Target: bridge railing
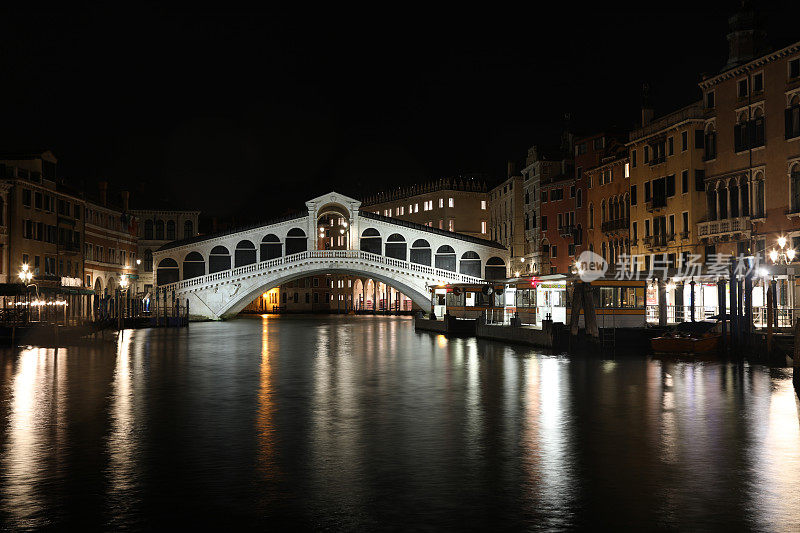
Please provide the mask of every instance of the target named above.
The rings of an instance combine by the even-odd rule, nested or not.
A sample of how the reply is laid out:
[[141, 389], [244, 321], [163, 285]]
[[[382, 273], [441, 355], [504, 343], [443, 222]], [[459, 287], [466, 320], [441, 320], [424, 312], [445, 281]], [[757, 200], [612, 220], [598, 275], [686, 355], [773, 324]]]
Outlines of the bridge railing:
[[284, 265], [289, 265], [315, 259], [349, 259], [361, 260], [370, 263], [384, 264], [390, 266], [435, 277], [443, 281], [453, 281], [465, 283], [479, 283], [483, 281], [481, 278], [389, 257], [358, 250], [312, 250], [263, 261], [172, 283], [159, 286], [160, 290], [170, 291], [194, 287], [269, 269]]

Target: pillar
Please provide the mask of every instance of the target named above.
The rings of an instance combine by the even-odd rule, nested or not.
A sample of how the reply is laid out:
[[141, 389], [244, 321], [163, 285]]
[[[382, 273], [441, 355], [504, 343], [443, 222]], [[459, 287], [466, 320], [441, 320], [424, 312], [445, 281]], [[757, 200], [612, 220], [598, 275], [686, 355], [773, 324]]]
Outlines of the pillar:
[[666, 326], [667, 322], [667, 314], [666, 291], [666, 285], [664, 280], [660, 279], [657, 281], [658, 295], [659, 323], [660, 326]]
[[689, 284], [690, 286], [690, 321], [693, 322], [695, 321], [695, 310], [696, 304], [695, 306], [696, 299], [695, 292], [696, 282], [692, 279]]

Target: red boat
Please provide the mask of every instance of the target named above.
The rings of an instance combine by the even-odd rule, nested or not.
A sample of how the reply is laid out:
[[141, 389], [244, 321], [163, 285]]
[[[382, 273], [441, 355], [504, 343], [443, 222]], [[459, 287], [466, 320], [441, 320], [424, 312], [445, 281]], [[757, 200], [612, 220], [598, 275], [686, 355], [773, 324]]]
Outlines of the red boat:
[[716, 352], [722, 335], [717, 330], [718, 322], [687, 322], [679, 325], [672, 331], [662, 336], [650, 339], [653, 352], [676, 354], [704, 354]]

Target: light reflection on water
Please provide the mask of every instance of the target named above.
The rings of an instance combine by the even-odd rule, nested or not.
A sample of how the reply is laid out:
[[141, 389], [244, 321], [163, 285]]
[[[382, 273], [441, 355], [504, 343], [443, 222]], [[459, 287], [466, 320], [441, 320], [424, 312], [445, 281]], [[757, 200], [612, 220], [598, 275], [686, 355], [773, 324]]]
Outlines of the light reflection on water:
[[414, 332], [408, 319], [375, 317], [264, 317], [191, 325], [189, 329], [125, 331], [119, 343], [57, 350], [33, 349], [0, 352], [0, 528], [72, 527], [90, 529], [148, 528], [191, 523], [225, 527], [234, 521], [253, 526], [286, 523], [308, 528], [500, 528], [559, 529], [580, 527], [800, 530], [800, 425], [790, 372], [755, 366], [632, 358], [568, 357], [543, 354], [522, 347]]

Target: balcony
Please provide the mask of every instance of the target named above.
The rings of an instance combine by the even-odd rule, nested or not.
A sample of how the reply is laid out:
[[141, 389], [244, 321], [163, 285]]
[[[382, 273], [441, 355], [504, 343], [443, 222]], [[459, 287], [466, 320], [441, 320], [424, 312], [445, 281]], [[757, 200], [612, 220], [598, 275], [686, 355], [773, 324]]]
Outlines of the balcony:
[[698, 237], [702, 239], [707, 239], [716, 241], [735, 240], [741, 238], [749, 237], [751, 232], [750, 217], [738, 217], [719, 220], [715, 220], [698, 223], [697, 227], [698, 231]]
[[629, 219], [625, 218], [626, 219], [619, 219], [602, 222], [601, 227], [601, 231], [604, 233], [614, 233], [627, 232], [629, 227]]
[[659, 210], [665, 208], [667, 204], [666, 202], [666, 198], [656, 198], [652, 197], [645, 202], [645, 207], [648, 212], [654, 212]]
[[648, 163], [651, 167], [652, 166], [663, 163], [667, 160], [665, 155], [661, 155], [659, 156], [655, 156], [650, 159]]
[[572, 225], [564, 225], [558, 228], [559, 234], [562, 237], [571, 237], [574, 235], [575, 231], [575, 227]]
[[[643, 239], [645, 246], [650, 249], [662, 248], [667, 246], [667, 241], [671, 240], [667, 234], [658, 234], [654, 235], [646, 236]], [[672, 237], [674, 238], [674, 234]]]

